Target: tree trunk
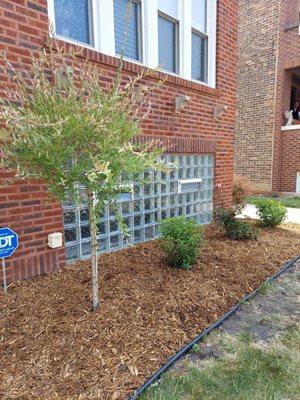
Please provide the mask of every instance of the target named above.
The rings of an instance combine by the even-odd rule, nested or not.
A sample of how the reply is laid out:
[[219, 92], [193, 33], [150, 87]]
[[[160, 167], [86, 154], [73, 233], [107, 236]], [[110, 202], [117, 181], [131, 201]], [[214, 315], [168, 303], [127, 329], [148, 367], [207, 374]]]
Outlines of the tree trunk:
[[99, 306], [98, 280], [98, 273], [97, 250], [97, 221], [95, 209], [95, 203], [94, 196], [92, 192], [87, 193], [88, 198], [89, 218], [90, 225], [91, 241], [91, 257], [92, 279], [92, 288], [93, 310], [95, 311]]

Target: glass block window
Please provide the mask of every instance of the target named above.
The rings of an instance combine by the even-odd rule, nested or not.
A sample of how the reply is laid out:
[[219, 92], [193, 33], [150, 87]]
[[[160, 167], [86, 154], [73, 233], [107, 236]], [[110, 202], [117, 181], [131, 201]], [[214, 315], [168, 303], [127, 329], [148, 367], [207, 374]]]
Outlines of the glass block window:
[[55, 21], [56, 33], [61, 36], [80, 42], [87, 44], [92, 44], [92, 8], [90, 0], [54, 0], [55, 17]]
[[115, 48], [116, 54], [121, 54], [122, 48], [124, 45], [124, 34], [126, 27], [126, 19], [128, 9], [130, 13], [127, 24], [127, 30], [125, 46], [124, 53], [125, 57], [136, 60], [142, 61], [142, 38], [141, 15], [141, 6], [140, 2], [136, 2], [132, 1], [129, 9], [129, 0], [114, 0], [114, 18], [115, 40]]
[[207, 38], [200, 35], [192, 31], [192, 78], [199, 81], [206, 82], [207, 80]]
[[164, 70], [176, 73], [178, 72], [178, 23], [177, 23], [160, 15], [158, 17], [158, 38], [159, 60], [159, 64]]
[[[106, 205], [99, 219], [98, 228], [98, 244], [99, 252], [106, 252], [124, 248], [130, 245], [147, 241], [159, 237], [159, 222], [167, 218], [183, 215], [194, 219], [200, 224], [207, 224], [212, 220], [213, 204], [213, 187], [214, 167], [213, 156], [209, 154], [199, 155], [167, 155], [163, 157], [167, 163], [176, 163], [176, 168], [168, 173], [157, 171], [147, 171], [144, 175], [144, 184], [133, 183], [132, 192], [120, 196], [116, 201]], [[65, 241], [67, 257], [69, 261], [87, 258], [90, 254], [90, 231], [88, 221], [88, 213], [84, 205], [80, 208], [67, 201], [63, 206], [64, 212]], [[118, 219], [120, 214], [128, 228], [128, 235], [124, 235], [121, 231]]]

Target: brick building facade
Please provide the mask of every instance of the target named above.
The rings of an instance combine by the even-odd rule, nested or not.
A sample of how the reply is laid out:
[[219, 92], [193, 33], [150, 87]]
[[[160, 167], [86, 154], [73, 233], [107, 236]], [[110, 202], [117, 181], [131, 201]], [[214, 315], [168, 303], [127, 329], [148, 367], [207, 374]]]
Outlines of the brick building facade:
[[283, 113], [290, 110], [294, 103], [300, 100], [300, 64], [299, 59], [300, 49], [299, 20], [300, 2], [296, 0], [281, 0], [276, 2], [268, 0], [255, 0], [251, 1], [239, 0], [238, 57], [237, 104], [235, 155], [235, 168], [236, 172], [248, 178], [255, 184], [258, 191], [275, 192], [300, 192], [300, 130], [297, 126], [298, 121], [294, 119], [292, 127], [282, 127], [287, 123]]
[[[157, 91], [151, 114], [144, 123], [143, 128], [145, 135], [166, 138], [172, 145], [172, 152], [177, 154], [208, 155], [213, 156], [214, 164], [214, 182], [223, 184], [224, 190], [224, 199], [229, 204], [231, 200], [233, 164], [233, 151], [236, 95], [236, 48], [237, 26], [237, 0], [218, 0], [217, 5], [216, 42], [216, 68], [215, 85], [204, 84], [172, 74], [161, 72], [160, 77], [165, 79], [164, 84]], [[61, 204], [49, 199], [43, 182], [23, 182], [1, 187], [0, 198], [0, 226], [9, 226], [19, 234], [20, 246], [11, 258], [6, 260], [8, 282], [27, 278], [41, 273], [48, 272], [66, 263], [66, 252], [64, 247], [57, 249], [50, 249], [47, 244], [49, 234], [55, 232], [64, 232], [63, 208]], [[29, 63], [30, 51], [43, 46], [45, 37], [49, 31], [49, 3], [45, 0], [0, 0], [0, 51], [5, 53], [17, 69]], [[108, 87], [112, 82], [118, 63], [117, 58], [98, 51], [88, 46], [85, 50], [85, 55], [103, 71], [103, 86]], [[124, 67], [124, 75], [133, 75], [141, 71], [142, 65], [126, 60]], [[184, 110], [178, 113], [175, 112], [175, 99], [179, 94], [191, 97]], [[9, 78], [0, 71], [0, 97], [5, 99], [5, 88]], [[0, 185], [6, 184], [10, 174], [3, 169], [0, 173]], [[215, 114], [216, 106], [228, 106], [221, 116]], [[153, 2], [145, 2], [147, 6], [153, 5]]]

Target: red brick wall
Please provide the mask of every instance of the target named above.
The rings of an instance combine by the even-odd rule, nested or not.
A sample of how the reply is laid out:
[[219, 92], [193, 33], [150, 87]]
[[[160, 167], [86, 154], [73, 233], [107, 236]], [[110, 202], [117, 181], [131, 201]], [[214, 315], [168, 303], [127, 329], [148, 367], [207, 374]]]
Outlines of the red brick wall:
[[[292, 134], [288, 131], [281, 131], [281, 128], [284, 123], [284, 111], [289, 110], [290, 106], [291, 82], [292, 68], [300, 67], [300, 38], [298, 29], [298, 25], [293, 27], [287, 26], [287, 21], [290, 21], [291, 15], [294, 15], [295, 21], [299, 23], [299, 14], [295, 11], [300, 9], [299, 2], [290, 1], [282, 1], [280, 23], [279, 48], [277, 74], [276, 109], [274, 140], [273, 172], [272, 187], [272, 191], [293, 192], [296, 190], [296, 169], [297, 165], [289, 162], [286, 157], [294, 158], [297, 155], [300, 148], [300, 131], [296, 131]], [[292, 152], [290, 155], [286, 153], [287, 149]]]
[[238, 49], [237, 101], [236, 135], [235, 148], [235, 171], [255, 183], [259, 190], [266, 191], [271, 190], [274, 122], [275, 104], [278, 22], [280, 10], [278, 1], [270, 0], [239, 0]]
[[285, 20], [286, 26], [290, 26], [294, 25], [298, 23], [299, 17], [300, 1], [298, 0], [285, 0], [286, 4], [284, 12], [285, 16]]
[[[218, 0], [217, 56], [217, 90], [173, 76], [161, 74], [167, 81], [157, 90], [153, 99], [153, 111], [142, 127], [145, 134], [175, 138], [185, 138], [191, 151], [205, 150], [205, 145], [193, 149], [188, 143], [200, 143], [191, 139], [203, 139], [203, 143], [209, 141], [208, 148], [215, 148], [215, 175], [217, 183], [222, 183], [224, 187], [224, 197], [227, 203], [231, 202], [235, 108], [236, 89], [235, 84], [237, 20], [237, 0]], [[10, 281], [29, 277], [43, 271], [50, 271], [65, 262], [64, 250], [55, 251], [47, 249], [46, 240], [48, 233], [63, 230], [61, 205], [53, 202], [46, 204], [41, 201], [48, 196], [43, 186], [35, 183], [32, 191], [29, 186], [23, 185], [12, 186], [1, 190], [0, 201], [0, 209], [5, 211], [0, 213], [0, 225], [9, 225], [20, 234], [20, 248], [10, 260], [9, 275]], [[43, 45], [43, 37], [48, 33], [47, 6], [46, 0], [24, 0], [12, 1], [0, 0], [0, 51], [6, 51], [9, 60], [18, 68], [29, 62], [29, 49]], [[109, 86], [114, 76], [118, 60], [88, 49], [86, 53], [92, 62], [98, 65], [103, 73], [103, 86]], [[185, 110], [178, 114], [174, 113], [175, 96], [179, 94], [189, 95], [191, 99]], [[229, 108], [219, 121], [213, 118], [215, 104], [225, 104]], [[134, 74], [142, 68], [126, 61], [124, 74]], [[0, 97], [3, 97], [7, 78], [0, 74]], [[2, 183], [6, 178], [6, 172], [1, 173]]]
[[287, 143], [292, 137], [288, 132], [282, 132], [281, 128], [284, 123], [284, 111], [290, 108], [292, 68], [300, 67], [300, 38], [298, 31], [300, 0], [282, 0], [278, 1], [268, 0], [239, 0], [238, 54], [237, 105], [235, 155], [235, 168], [236, 172], [246, 177], [256, 184], [256, 188], [261, 191], [295, 191], [296, 185], [296, 163], [293, 167], [286, 159], [286, 151], [294, 146], [296, 153], [300, 145], [300, 139], [299, 134], [293, 137], [293, 145]]
[[300, 172], [300, 125], [299, 130], [285, 131], [282, 136], [282, 161], [281, 165], [282, 183], [281, 190], [287, 192], [295, 192], [296, 184], [297, 172]]
[[[19, 237], [19, 247], [13, 255], [6, 260], [7, 277], [8, 281], [20, 280], [35, 275], [48, 272], [56, 268], [65, 264], [65, 253], [63, 248], [57, 249], [49, 249], [47, 245], [48, 238], [47, 234], [63, 230], [61, 205], [51, 199], [50, 201], [44, 186], [41, 182], [31, 182], [33, 183], [11, 184], [1, 189], [0, 196], [0, 227], [8, 226], [18, 233]], [[2, 171], [0, 174], [0, 185], [5, 184], [11, 175]]]

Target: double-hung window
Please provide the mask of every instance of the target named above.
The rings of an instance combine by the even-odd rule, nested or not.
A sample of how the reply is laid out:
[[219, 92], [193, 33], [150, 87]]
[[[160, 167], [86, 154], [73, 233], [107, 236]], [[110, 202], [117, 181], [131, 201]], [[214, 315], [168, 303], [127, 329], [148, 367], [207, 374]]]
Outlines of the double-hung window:
[[131, 59], [138, 61], [142, 61], [142, 39], [141, 6], [141, 2], [136, 0], [114, 0], [114, 21], [115, 43], [115, 52], [118, 56], [123, 52], [125, 57]]
[[54, 0], [55, 24], [56, 34], [62, 37], [78, 42], [90, 45], [94, 44], [93, 43], [92, 5], [91, 0]]
[[158, 56], [159, 66], [164, 70], [178, 74], [179, 72], [179, 32], [178, 11], [178, 0], [159, 0], [158, 3], [159, 10], [158, 11]]
[[216, 87], [216, 30], [217, 0], [48, 0], [48, 7], [49, 17], [57, 37], [78, 44], [82, 45], [111, 56], [119, 56], [123, 54], [125, 58], [142, 63], [151, 68], [160, 67], [163, 71], [212, 87]]
[[208, 47], [207, 24], [207, 0], [192, 0], [192, 37], [191, 50], [192, 57], [191, 61], [192, 73], [192, 79], [203, 82], [207, 82], [208, 54]]

